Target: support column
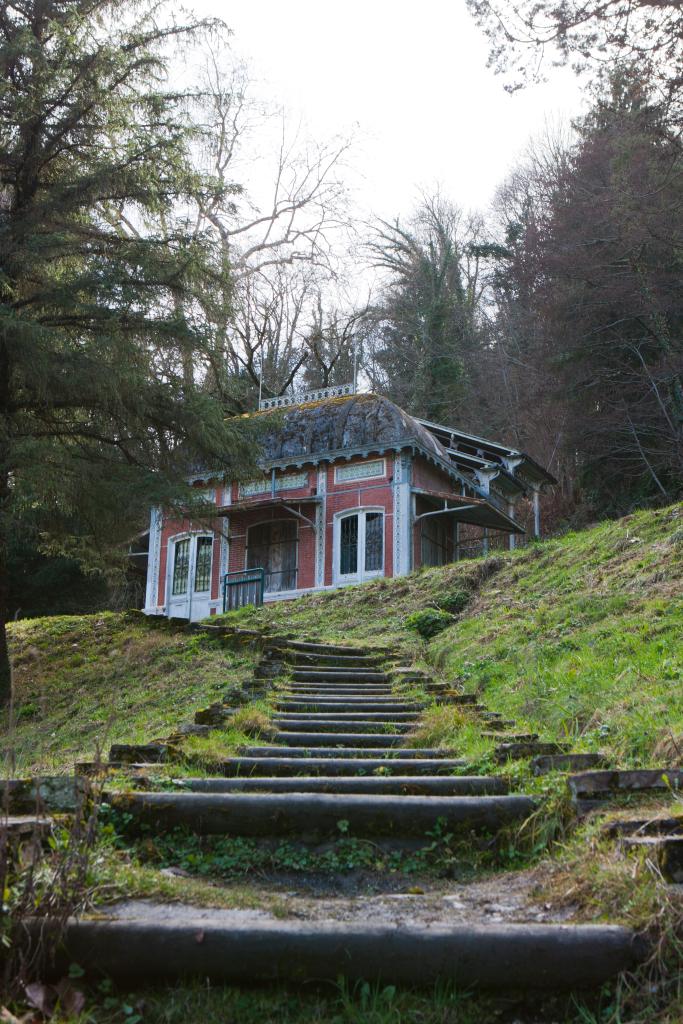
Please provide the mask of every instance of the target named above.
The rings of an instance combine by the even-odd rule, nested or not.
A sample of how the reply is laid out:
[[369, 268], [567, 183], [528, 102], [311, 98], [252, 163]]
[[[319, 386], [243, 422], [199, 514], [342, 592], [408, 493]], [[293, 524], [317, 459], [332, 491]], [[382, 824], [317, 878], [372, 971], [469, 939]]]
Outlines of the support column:
[[315, 520], [315, 561], [314, 584], [316, 588], [323, 588], [325, 584], [325, 576], [327, 501], [327, 467], [324, 465], [318, 469], [317, 478], [317, 494], [324, 499], [316, 505]]
[[393, 576], [406, 575], [412, 569], [412, 506], [410, 486], [411, 464], [411, 455], [407, 451], [394, 455], [393, 505]]
[[541, 535], [540, 497], [540, 488], [537, 486], [533, 486], [533, 500], [534, 522], [534, 534], [535, 538], [540, 539]]
[[161, 547], [162, 524], [163, 520], [162, 511], [159, 506], [154, 506], [150, 513], [150, 525], [145, 605], [144, 612], [148, 614], [157, 614], [159, 603], [159, 595], [158, 597]]
[[[509, 550], [514, 550], [516, 545], [516, 535], [513, 533], [509, 533]], [[508, 514], [510, 518], [514, 519], [515, 506], [515, 502], [508, 502]]]

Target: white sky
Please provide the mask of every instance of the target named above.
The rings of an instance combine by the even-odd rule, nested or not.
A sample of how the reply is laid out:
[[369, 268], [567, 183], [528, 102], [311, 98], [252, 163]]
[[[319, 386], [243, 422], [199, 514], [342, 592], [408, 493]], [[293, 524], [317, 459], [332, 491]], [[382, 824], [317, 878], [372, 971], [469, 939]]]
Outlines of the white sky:
[[579, 112], [582, 103], [581, 88], [569, 70], [554, 71], [548, 83], [508, 96], [499, 77], [486, 67], [487, 42], [468, 14], [462, 0], [297, 0], [196, 0], [192, 5], [197, 13], [221, 17], [232, 28], [234, 52], [248, 61], [254, 81], [252, 93], [284, 106], [294, 123], [301, 119], [312, 136], [323, 139], [355, 129], [360, 137], [351, 158], [358, 212], [362, 218], [374, 213], [386, 218], [410, 213], [420, 187], [440, 186], [443, 192], [464, 209], [484, 208], [531, 136], [541, 133], [546, 123], [554, 124]]

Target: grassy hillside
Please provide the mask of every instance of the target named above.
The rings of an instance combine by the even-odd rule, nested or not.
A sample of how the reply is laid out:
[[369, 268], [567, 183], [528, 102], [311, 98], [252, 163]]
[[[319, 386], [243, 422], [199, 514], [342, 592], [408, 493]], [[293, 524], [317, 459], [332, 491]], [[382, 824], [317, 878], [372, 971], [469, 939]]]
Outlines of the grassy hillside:
[[[662, 510], [645, 512], [513, 552], [363, 585], [227, 615], [223, 621], [324, 640], [396, 645], [420, 661], [436, 665], [439, 674], [482, 693], [487, 704], [550, 738], [571, 737], [577, 749], [604, 749], [621, 763], [644, 763], [656, 756], [683, 761], [683, 504]], [[74, 759], [93, 755], [96, 745], [121, 740], [138, 741], [162, 736], [233, 683], [249, 677], [254, 654], [226, 649], [205, 634], [187, 634], [131, 613], [22, 620], [10, 627], [16, 686], [16, 728], [3, 745], [16, 753], [18, 770], [68, 770]], [[490, 745], [446, 710], [435, 710], [421, 742], [453, 744], [472, 756], [484, 756]], [[457, 614], [440, 617], [448, 627], [427, 642], [410, 625], [410, 616], [421, 609], [446, 609]]]
[[[437, 674], [480, 694], [489, 708], [508, 714], [549, 739], [571, 737], [574, 749], [603, 749], [618, 764], [683, 763], [683, 503], [489, 558], [243, 611], [221, 618], [232, 623], [313, 639], [397, 646]], [[91, 870], [89, 902], [107, 902], [121, 896], [268, 911], [278, 918], [296, 911], [286, 901], [310, 875], [314, 892], [344, 875], [360, 873], [349, 885], [370, 886], [369, 871], [402, 878], [400, 891], [437, 897], [443, 886], [491, 877], [502, 897], [512, 868], [512, 884], [533, 887], [533, 900], [567, 914], [569, 920], [620, 922], [657, 938], [657, 957], [638, 976], [606, 990], [599, 1010], [572, 1004], [571, 1011], [549, 1018], [571, 1024], [674, 1024], [683, 1019], [680, 985], [676, 983], [683, 934], [683, 898], [678, 887], [667, 885], [648, 859], [648, 853], [624, 855], [604, 831], [600, 814], [578, 821], [568, 813], [565, 782], [555, 775], [531, 779], [526, 761], [496, 769], [488, 758], [493, 743], [461, 708], [437, 705], [428, 710], [419, 732], [406, 742], [454, 747], [467, 756], [474, 770], [512, 773], [520, 788], [543, 796], [538, 812], [519, 831], [506, 832], [495, 847], [482, 849], [456, 836], [435, 843], [429, 860], [390, 858], [380, 863], [374, 845], [344, 836], [328, 850], [307, 852], [287, 843], [259, 852], [258, 843], [218, 836], [214, 841], [176, 833], [133, 841], [117, 833], [116, 815], [104, 808]], [[46, 618], [15, 623], [11, 628], [16, 726], [2, 723], [9, 772], [64, 770], [115, 740], [143, 741], [166, 735], [231, 686], [248, 680], [257, 654], [249, 647], [236, 650], [206, 632], [190, 632], [136, 613]], [[207, 988], [199, 1001], [198, 989], [182, 987], [144, 994], [145, 1021], [185, 1021], [200, 1004], [202, 1019], [442, 1023], [499, 1019], [498, 1009], [449, 988], [422, 996], [393, 988], [298, 994]], [[230, 728], [185, 741], [194, 768], [178, 763], [160, 767], [175, 776], [187, 769], [196, 773], [196, 758], [209, 761], [231, 752], [253, 725], [268, 725], [268, 698], [240, 708]], [[609, 814], [680, 813], [681, 799], [677, 792], [625, 799], [610, 806]], [[91, 993], [94, 1010], [84, 1019], [108, 1024], [121, 1015], [103, 989]]]
[[93, 757], [98, 747], [105, 751], [113, 741], [141, 741], [167, 735], [178, 722], [191, 720], [192, 711], [219, 697], [231, 683], [246, 679], [252, 666], [249, 654], [224, 650], [221, 644], [203, 634], [191, 634], [145, 618], [138, 613], [122, 614], [109, 613], [87, 616], [62, 616], [20, 621], [9, 627], [15, 686], [14, 726], [10, 729], [7, 713], [1, 722], [3, 757], [10, 772], [69, 771], [76, 759]]
[[[512, 552], [352, 588], [228, 615], [224, 619], [248, 624], [267, 623], [272, 629], [347, 641], [395, 642], [437, 668], [438, 674], [482, 694], [485, 703], [550, 738], [571, 738], [577, 749], [603, 749], [623, 763], [641, 764], [656, 755], [683, 761], [683, 504], [661, 510], [644, 512]], [[477, 737], [475, 750], [466, 746], [477, 730], [462, 730], [461, 718], [436, 711], [431, 734], [421, 736], [421, 742], [454, 744], [465, 752], [481, 754], [488, 746]], [[406, 622], [418, 608], [450, 609], [466, 605], [447, 628], [426, 643]]]

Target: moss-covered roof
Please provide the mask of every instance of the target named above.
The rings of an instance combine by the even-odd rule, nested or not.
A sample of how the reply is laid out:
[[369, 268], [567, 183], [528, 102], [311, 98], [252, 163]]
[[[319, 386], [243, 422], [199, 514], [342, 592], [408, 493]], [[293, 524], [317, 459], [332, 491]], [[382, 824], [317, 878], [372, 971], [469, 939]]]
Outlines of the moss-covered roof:
[[347, 453], [416, 446], [448, 463], [447, 452], [437, 439], [424, 427], [387, 398], [371, 394], [357, 394], [349, 396], [305, 403], [272, 413], [261, 413], [263, 417], [273, 417], [272, 427], [260, 422], [259, 442], [264, 460], [271, 463], [280, 463], [289, 459], [300, 460], [306, 457], [316, 460], [332, 454], [342, 456]]

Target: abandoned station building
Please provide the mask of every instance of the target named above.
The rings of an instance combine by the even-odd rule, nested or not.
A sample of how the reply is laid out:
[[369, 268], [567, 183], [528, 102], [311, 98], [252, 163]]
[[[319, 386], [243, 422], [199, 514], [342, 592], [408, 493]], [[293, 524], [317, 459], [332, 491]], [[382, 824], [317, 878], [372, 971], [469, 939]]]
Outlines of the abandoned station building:
[[196, 522], [171, 517], [156, 507], [151, 513], [145, 613], [197, 620], [241, 603], [287, 598], [379, 577], [403, 575], [418, 567], [442, 565], [457, 560], [465, 533], [477, 535], [485, 546], [492, 531], [507, 533], [511, 547], [523, 531], [515, 517], [517, 502], [530, 497], [534, 508], [534, 533], [540, 534], [539, 494], [544, 485], [554, 482], [552, 476], [523, 452], [445, 426], [413, 418], [383, 396], [354, 393], [352, 385], [262, 401], [259, 415], [272, 415], [260, 439], [263, 476], [248, 482], [225, 482], [218, 473], [197, 474], [192, 482], [215, 507], [215, 519]]

